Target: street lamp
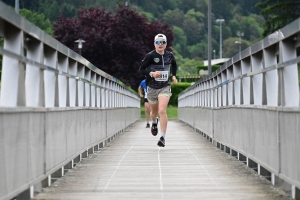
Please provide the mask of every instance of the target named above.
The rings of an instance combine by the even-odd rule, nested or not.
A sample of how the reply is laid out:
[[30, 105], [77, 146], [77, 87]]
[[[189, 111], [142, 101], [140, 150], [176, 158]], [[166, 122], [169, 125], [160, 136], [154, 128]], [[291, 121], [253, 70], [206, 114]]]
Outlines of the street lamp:
[[241, 42], [239, 41], [234, 41], [236, 42], [234, 43], [239, 45], [239, 52], [241, 52]]
[[79, 39], [74, 42], [78, 43], [79, 54], [81, 55], [82, 54], [81, 50], [82, 52], [83, 42], [86, 42], [84, 40], [80, 39]]
[[15, 11], [18, 15], [19, 13], [19, 0], [15, 0]]
[[239, 52], [241, 52], [241, 47], [242, 43], [241, 38], [242, 37], [244, 36], [244, 32], [242, 32], [238, 31], [237, 34], [239, 37], [239, 41], [234, 41], [236, 42], [234, 43], [239, 45]]
[[222, 23], [226, 20], [222, 19], [217, 19], [216, 22], [219, 23], [220, 23], [220, 58], [222, 58]]
[[213, 50], [214, 60], [215, 58], [215, 54], [216, 50]]

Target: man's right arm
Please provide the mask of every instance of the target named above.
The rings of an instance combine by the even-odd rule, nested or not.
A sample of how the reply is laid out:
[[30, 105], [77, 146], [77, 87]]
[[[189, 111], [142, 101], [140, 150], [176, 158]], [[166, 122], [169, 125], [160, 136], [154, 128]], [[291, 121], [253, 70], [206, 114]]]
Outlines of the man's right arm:
[[141, 85], [140, 87], [139, 85], [138, 90], [140, 97], [143, 97]]
[[144, 75], [150, 76], [149, 75], [149, 74], [151, 70], [146, 68], [151, 64], [151, 56], [148, 52], [148, 54], [146, 54], [145, 58], [142, 60], [139, 71]]

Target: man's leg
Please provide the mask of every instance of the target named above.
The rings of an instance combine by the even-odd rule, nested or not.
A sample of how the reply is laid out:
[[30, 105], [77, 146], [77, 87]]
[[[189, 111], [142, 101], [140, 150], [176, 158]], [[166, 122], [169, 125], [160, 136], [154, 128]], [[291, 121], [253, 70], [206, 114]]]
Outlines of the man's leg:
[[150, 105], [151, 112], [150, 114], [152, 121], [151, 132], [153, 136], [156, 136], [158, 132], [157, 125], [156, 116], [157, 118], [158, 112], [158, 98], [157, 100], [158, 93], [157, 89], [152, 89], [150, 86], [148, 89], [147, 98]]
[[160, 117], [160, 130], [161, 128], [160, 136], [159, 140], [157, 144], [160, 147], [165, 147], [165, 138], [167, 127], [168, 119], [166, 109], [171, 95], [170, 91], [171, 93], [170, 87], [167, 87], [163, 89], [158, 96], [158, 101], [159, 107], [158, 105], [158, 110]]
[[144, 103], [145, 111], [145, 115], [147, 123], [149, 123], [149, 115], [150, 107], [148, 102], [146, 102]]
[[154, 104], [151, 104], [150, 102], [151, 108], [151, 117], [153, 122], [156, 122], [156, 118], [158, 115], [158, 103]]
[[157, 144], [160, 147], [165, 147], [165, 136], [167, 128], [168, 119], [166, 110], [167, 108], [168, 103], [170, 98], [169, 96], [160, 96], [158, 99], [159, 105], [158, 110], [159, 108], [160, 122], [160, 127], [161, 131], [160, 133], [160, 137]]
[[160, 116], [160, 126], [161, 132], [165, 134], [166, 133], [168, 120], [167, 113], [166, 111], [167, 107], [170, 97], [168, 96], [162, 96], [158, 98], [159, 105], [158, 108], [158, 112]]
[[152, 104], [154, 103], [150, 103], [151, 107], [151, 115], [152, 121], [151, 132], [153, 136], [156, 136], [158, 132], [157, 125], [156, 116], [157, 118], [158, 112], [158, 103]]

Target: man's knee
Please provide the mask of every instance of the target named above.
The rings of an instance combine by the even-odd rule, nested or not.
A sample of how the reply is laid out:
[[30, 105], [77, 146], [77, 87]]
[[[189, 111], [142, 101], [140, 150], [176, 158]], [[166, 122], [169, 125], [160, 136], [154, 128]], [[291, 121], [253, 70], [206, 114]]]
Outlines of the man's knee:
[[160, 109], [159, 111], [159, 115], [165, 115], [166, 113], [166, 109]]

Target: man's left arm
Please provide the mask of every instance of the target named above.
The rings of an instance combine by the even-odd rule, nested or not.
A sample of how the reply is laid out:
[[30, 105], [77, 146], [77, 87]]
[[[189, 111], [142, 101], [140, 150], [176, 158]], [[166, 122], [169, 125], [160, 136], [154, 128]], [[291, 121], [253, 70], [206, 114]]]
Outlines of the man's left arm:
[[176, 74], [177, 70], [177, 64], [174, 56], [173, 54], [173, 58], [171, 62], [172, 75], [172, 79], [174, 84], [177, 84], [178, 80], [177, 82]]

